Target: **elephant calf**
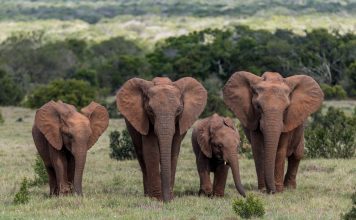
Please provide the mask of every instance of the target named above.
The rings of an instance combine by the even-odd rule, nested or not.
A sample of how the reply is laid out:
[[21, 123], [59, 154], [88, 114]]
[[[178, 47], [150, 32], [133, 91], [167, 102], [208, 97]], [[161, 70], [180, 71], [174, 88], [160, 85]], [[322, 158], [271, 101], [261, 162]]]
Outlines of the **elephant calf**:
[[[203, 193], [204, 195], [224, 196], [224, 191], [228, 173], [229, 165], [231, 168], [236, 188], [241, 195], [245, 197], [244, 189], [241, 183], [237, 153], [240, 140], [239, 135], [231, 119], [222, 117], [217, 114], [215, 114], [198, 122], [193, 131], [192, 136], [192, 144], [194, 152], [196, 156], [196, 162], [200, 180], [200, 188], [199, 195]], [[210, 172], [214, 172], [214, 182], [212, 187], [210, 179]]]
[[86, 159], [87, 150], [91, 148], [96, 142], [100, 136], [108, 127], [109, 117], [107, 110], [102, 106], [94, 102], [91, 103], [86, 107], [82, 109], [80, 114], [74, 106], [58, 101], [59, 102], [50, 101], [37, 110], [32, 131], [33, 139], [40, 156], [43, 160], [49, 177], [50, 195], [61, 195], [71, 193], [73, 186], [75, 194], [82, 195], [82, 177]]

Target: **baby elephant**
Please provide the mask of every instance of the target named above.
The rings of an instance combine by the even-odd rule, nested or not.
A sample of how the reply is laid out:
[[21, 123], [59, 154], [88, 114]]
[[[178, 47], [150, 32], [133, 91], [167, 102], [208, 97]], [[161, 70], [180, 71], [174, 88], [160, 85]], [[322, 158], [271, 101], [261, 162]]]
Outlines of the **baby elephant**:
[[[215, 196], [224, 196], [224, 192], [228, 173], [229, 165], [231, 168], [236, 188], [241, 195], [245, 198], [245, 192], [240, 180], [239, 164], [237, 154], [240, 138], [232, 120], [229, 118], [222, 117], [217, 114], [215, 114], [198, 122], [193, 131], [192, 136], [192, 144], [194, 152], [196, 156], [196, 162], [200, 180], [200, 186], [199, 195], [203, 193], [208, 196], [214, 195]], [[214, 182], [212, 187], [210, 177], [210, 172], [214, 172]]]
[[109, 117], [107, 110], [102, 106], [94, 102], [91, 103], [86, 107], [82, 109], [80, 114], [74, 106], [58, 101], [59, 102], [50, 101], [37, 110], [32, 131], [33, 139], [40, 156], [43, 160], [49, 177], [50, 195], [61, 195], [73, 192], [72, 188], [77, 195], [82, 195], [82, 178], [87, 152], [96, 142], [100, 136], [108, 127]]

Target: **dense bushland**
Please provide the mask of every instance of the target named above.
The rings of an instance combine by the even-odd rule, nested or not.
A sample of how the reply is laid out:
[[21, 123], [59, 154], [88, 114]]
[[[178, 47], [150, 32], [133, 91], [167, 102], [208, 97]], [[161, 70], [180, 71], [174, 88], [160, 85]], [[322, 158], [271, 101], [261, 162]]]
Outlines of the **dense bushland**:
[[341, 110], [330, 106], [324, 115], [320, 110], [312, 115], [312, 120], [307, 127], [305, 131], [306, 149], [306, 156], [310, 158], [351, 158], [356, 156], [356, 108], [353, 115], [348, 116]]
[[[205, 86], [209, 92], [209, 100], [207, 108], [203, 116], [216, 112], [222, 115], [231, 115], [225, 107], [221, 99], [221, 88], [229, 77], [238, 70], [246, 70], [259, 75], [266, 71], [278, 71], [284, 76], [290, 76], [296, 74], [306, 74], [311, 76], [321, 83], [327, 98], [343, 98], [347, 96], [355, 96], [356, 80], [356, 35], [349, 33], [342, 35], [337, 32], [331, 33], [324, 29], [318, 29], [306, 32], [301, 36], [287, 30], [278, 30], [274, 33], [262, 30], [253, 30], [245, 26], [237, 26], [226, 31], [209, 29], [182, 36], [169, 38], [157, 44], [154, 49], [149, 51], [139, 47], [136, 43], [120, 37], [113, 38], [99, 43], [75, 39], [71, 39], [55, 42], [47, 42], [42, 33], [32, 33], [28, 35], [14, 35], [0, 44], [0, 68], [5, 79], [7, 88], [15, 88], [5, 90], [0, 98], [0, 104], [9, 105], [19, 104], [25, 94], [30, 97], [36, 93], [35, 87], [59, 79], [69, 80], [74, 79], [87, 81], [102, 97], [114, 93], [128, 78], [137, 77], [151, 79], [155, 76], [167, 76], [174, 80], [186, 76], [191, 76], [200, 80]], [[9, 102], [7, 97], [13, 97]], [[33, 107], [38, 105], [29, 105]]]

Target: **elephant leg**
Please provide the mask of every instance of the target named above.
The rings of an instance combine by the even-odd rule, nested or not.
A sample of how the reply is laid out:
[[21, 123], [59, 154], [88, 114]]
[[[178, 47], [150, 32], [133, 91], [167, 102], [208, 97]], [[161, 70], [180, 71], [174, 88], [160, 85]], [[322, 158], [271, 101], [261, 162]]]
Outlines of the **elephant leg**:
[[69, 152], [68, 152], [66, 156], [67, 156], [68, 166], [67, 172], [68, 180], [69, 183], [71, 188], [73, 188], [74, 181], [75, 167], [75, 160], [73, 155]]
[[174, 197], [173, 192], [175, 181], [175, 176], [178, 159], [179, 154], [180, 150], [181, 143], [186, 133], [185, 133], [182, 135], [179, 134], [179, 132], [176, 132], [173, 138], [172, 146], [171, 163], [171, 198], [173, 198]]
[[58, 195], [59, 191], [58, 190], [57, 182], [56, 178], [55, 171], [51, 165], [45, 166], [45, 167], [48, 174], [49, 183], [50, 191], [50, 196]]
[[276, 158], [275, 166], [275, 170], [274, 175], [275, 173], [275, 179], [276, 191], [279, 192], [283, 192], [283, 182], [284, 172], [285, 162], [287, 151], [288, 143], [290, 135], [287, 133], [282, 133], [280, 139], [277, 151]]
[[146, 169], [143, 156], [142, 141], [142, 135], [134, 129], [132, 125], [125, 119], [125, 124], [126, 122], [127, 129], [131, 137], [135, 150], [137, 158], [138, 161], [141, 169], [143, 178], [144, 194], [146, 196], [148, 196], [148, 185], [147, 178]]
[[250, 131], [251, 145], [253, 153], [253, 155], [255, 163], [256, 173], [257, 173], [258, 187], [259, 190], [264, 191], [266, 190], [265, 180], [264, 173], [264, 152], [263, 145], [264, 147], [263, 141], [263, 137], [262, 133], [258, 130], [256, 131]]
[[210, 174], [209, 159], [204, 156], [202, 152], [200, 152], [196, 160], [198, 171], [200, 179], [200, 186], [199, 195], [203, 194], [207, 196], [211, 196], [212, 194], [212, 184], [210, 178]]
[[295, 152], [288, 157], [288, 165], [287, 172], [285, 176], [284, 185], [285, 187], [295, 189], [296, 187], [296, 178], [300, 161], [302, 158], [304, 154], [304, 140], [302, 137], [301, 140]]
[[285, 176], [284, 185], [286, 187], [295, 189], [296, 187], [296, 177], [300, 161], [303, 158], [304, 154], [304, 130], [303, 125], [301, 125], [294, 135], [295, 140], [298, 140], [294, 151], [288, 158], [288, 167], [287, 172]]
[[213, 193], [214, 197], [215, 196], [221, 197], [224, 196], [224, 192], [227, 178], [228, 174], [229, 166], [223, 165], [219, 165], [214, 173]]
[[55, 171], [58, 189], [59, 189], [59, 195], [66, 194], [70, 193], [70, 187], [68, 183], [67, 170], [67, 160], [63, 152], [57, 150], [50, 146], [49, 151], [50, 155], [53, 166]]
[[147, 185], [148, 189], [148, 194], [150, 197], [154, 197], [160, 200], [162, 199], [161, 196], [162, 196], [161, 189], [160, 163], [160, 155], [157, 138], [153, 132], [150, 132], [147, 136], [142, 136], [143, 150], [143, 157], [146, 170]]

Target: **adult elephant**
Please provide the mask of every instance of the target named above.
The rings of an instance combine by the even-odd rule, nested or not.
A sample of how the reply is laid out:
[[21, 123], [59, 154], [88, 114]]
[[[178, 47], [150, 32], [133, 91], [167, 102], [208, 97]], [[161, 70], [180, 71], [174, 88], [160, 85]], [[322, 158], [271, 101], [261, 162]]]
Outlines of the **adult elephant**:
[[[303, 75], [299, 75], [283, 78], [279, 73], [271, 72], [266, 72], [260, 77], [248, 72], [238, 72], [233, 74], [224, 87], [223, 91], [224, 101], [229, 108], [234, 112], [240, 121], [243, 127], [248, 140], [251, 142], [258, 180], [258, 188], [263, 191], [266, 187], [268, 193], [281, 192], [284, 187], [296, 188], [296, 177], [299, 163], [304, 153], [304, 129], [303, 124], [309, 115], [317, 110], [321, 106], [323, 99], [323, 93], [316, 81], [311, 77]], [[288, 159], [288, 167], [284, 178], [284, 167], [286, 156]]]
[[206, 104], [207, 98], [207, 92], [201, 84], [196, 80], [190, 77], [186, 77], [174, 82], [168, 78], [162, 77], [156, 77], [151, 81], [135, 78], [128, 80], [118, 92], [116, 97], [118, 109], [125, 118], [127, 127], [134, 144], [138, 159], [143, 175], [144, 193], [149, 196], [157, 198], [166, 202], [173, 198], [173, 190], [177, 161], [181, 142], [189, 128], [202, 112]]
[[61, 195], [71, 193], [73, 186], [75, 194], [82, 195], [82, 179], [86, 158], [87, 151], [94, 145], [100, 136], [107, 128], [109, 121], [109, 116], [107, 110], [102, 106], [97, 103], [92, 102], [79, 113], [74, 106], [58, 101], [59, 102], [50, 101], [37, 110], [35, 117], [35, 121], [32, 129], [32, 133], [35, 145], [40, 155], [43, 160], [49, 177], [50, 195]]

